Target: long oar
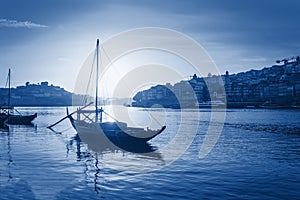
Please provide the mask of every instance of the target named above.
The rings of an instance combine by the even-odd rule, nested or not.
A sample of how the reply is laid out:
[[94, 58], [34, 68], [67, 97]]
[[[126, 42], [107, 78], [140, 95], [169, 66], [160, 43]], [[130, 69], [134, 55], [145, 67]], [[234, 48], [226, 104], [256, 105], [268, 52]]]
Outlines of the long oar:
[[50, 129], [54, 126], [58, 124], [69, 117], [70, 116], [76, 113], [81, 110], [82, 110], [87, 107], [91, 105], [92, 104], [94, 103], [92, 102], [83, 107], [69, 114], [55, 123], [47, 127], [48, 128]]

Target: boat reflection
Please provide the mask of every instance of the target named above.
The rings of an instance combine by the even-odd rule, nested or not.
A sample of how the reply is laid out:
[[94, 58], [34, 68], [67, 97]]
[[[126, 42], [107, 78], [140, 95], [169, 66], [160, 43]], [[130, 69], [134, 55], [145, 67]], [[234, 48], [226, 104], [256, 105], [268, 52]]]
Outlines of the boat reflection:
[[7, 134], [7, 151], [8, 161], [7, 165], [8, 169], [8, 182], [10, 182], [13, 178], [11, 173], [11, 169], [10, 169], [13, 164], [13, 160], [11, 154], [11, 140], [10, 142], [11, 138], [10, 133], [9, 131]]
[[0, 123], [0, 131], [3, 131], [8, 132], [9, 130], [9, 126], [8, 126], [4, 124], [2, 126]]
[[86, 144], [87, 144], [88, 148], [99, 155], [110, 153], [120, 153], [138, 155], [142, 155], [156, 159], [162, 160], [162, 156], [161, 155], [157, 150], [157, 148], [151, 145], [147, 142], [129, 142], [128, 140], [124, 141], [120, 140], [121, 141], [111, 141], [106, 137], [103, 135], [91, 133], [92, 134], [82, 134], [78, 133], [79, 138]]
[[14, 164], [14, 162], [12, 154], [12, 147], [11, 143], [12, 139], [12, 134], [8, 129], [2, 128], [0, 129], [1, 143], [3, 140], [3, 145], [1, 149], [2, 149], [0, 157], [0, 162], [2, 166], [1, 168], [0, 177], [0, 186], [5, 182], [9, 183], [10, 182], [13, 180], [13, 176], [11, 172]]
[[34, 123], [30, 123], [25, 125], [26, 124], [22, 125], [17, 125], [5, 124], [1, 124], [0, 122], [0, 131], [9, 132], [14, 132], [14, 130], [19, 129], [25, 129], [29, 128], [30, 129], [34, 128], [34, 132], [37, 132], [37, 127]]
[[[84, 135], [75, 134], [67, 144], [67, 157], [71, 151], [76, 151], [76, 158], [78, 162], [82, 162], [84, 166], [83, 174], [84, 173], [86, 183], [93, 185], [94, 191], [99, 194], [103, 186], [109, 179], [124, 178], [124, 173], [134, 174], [138, 174], [141, 172], [150, 171], [154, 169], [159, 165], [163, 165], [165, 163], [161, 154], [156, 148], [148, 143], [135, 144], [135, 146], [129, 146], [133, 144], [124, 144], [117, 146], [107, 140], [98, 140], [101, 138], [93, 137], [87, 137]], [[120, 147], [121, 145], [124, 149]], [[110, 173], [112, 171], [115, 173]]]
[[[163, 161], [162, 155], [155, 146], [151, 145], [147, 142], [141, 143], [123, 143], [121, 142], [116, 145], [116, 143], [113, 143], [106, 138], [99, 136], [95, 135], [92, 137], [85, 135], [77, 134], [71, 138], [67, 145], [67, 153], [68, 155], [71, 148], [75, 143], [76, 147], [76, 152], [78, 162], [83, 159], [91, 156], [91, 154], [104, 155], [111, 153], [116, 154], [120, 153], [124, 155], [127, 154], [138, 156], [140, 158], [159, 160]], [[85, 143], [91, 152], [85, 151], [80, 150]]]

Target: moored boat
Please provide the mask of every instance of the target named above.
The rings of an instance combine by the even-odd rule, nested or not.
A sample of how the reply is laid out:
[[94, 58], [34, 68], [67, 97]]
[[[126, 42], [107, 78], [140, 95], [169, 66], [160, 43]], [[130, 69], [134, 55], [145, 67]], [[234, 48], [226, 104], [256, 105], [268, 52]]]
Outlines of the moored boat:
[[30, 115], [8, 115], [5, 121], [4, 122], [4, 123], [14, 125], [28, 125], [32, 124], [32, 121], [37, 117], [37, 113]]
[[[74, 127], [77, 131], [79, 135], [94, 137], [96, 133], [98, 139], [101, 135], [104, 142], [107, 139], [112, 142], [116, 144], [125, 143], [143, 143], [148, 141], [160, 134], [167, 127], [162, 125], [161, 129], [156, 130], [148, 129], [133, 127], [128, 127], [126, 123], [117, 121], [115, 122], [100, 122], [94, 121], [90, 119], [80, 120], [76, 120], [70, 115], [70, 120]], [[78, 112], [78, 115], [85, 113], [83, 109], [82, 111]]]
[[[102, 115], [105, 114], [112, 118], [109, 114], [105, 112], [103, 108], [98, 109], [98, 68], [99, 58], [98, 60], [99, 52], [99, 40], [97, 40], [96, 51], [96, 87], [95, 104], [95, 108], [92, 110], [79, 109], [68, 116], [73, 126], [77, 131], [78, 135], [81, 137], [89, 137], [94, 138], [98, 140], [102, 140], [102, 143], [112, 143], [122, 148], [125, 144], [135, 144], [133, 145], [145, 143], [155, 137], [161, 133], [165, 130], [166, 126], [163, 126], [157, 130], [153, 130], [148, 128], [143, 128], [131, 127], [127, 126], [127, 123], [116, 120], [116, 118], [114, 122], [102, 122]], [[71, 115], [77, 113], [77, 117], [75, 118]]]
[[[10, 105], [11, 93], [10, 81], [11, 77], [11, 71], [9, 68], [8, 79], [8, 85], [9, 83], [8, 90], [8, 101], [7, 106], [3, 107], [0, 107], [0, 126], [3, 127], [10, 124], [13, 125], [30, 125], [35, 118], [37, 117], [37, 113], [30, 115], [23, 115], [15, 109]], [[16, 114], [15, 112], [16, 110]]]

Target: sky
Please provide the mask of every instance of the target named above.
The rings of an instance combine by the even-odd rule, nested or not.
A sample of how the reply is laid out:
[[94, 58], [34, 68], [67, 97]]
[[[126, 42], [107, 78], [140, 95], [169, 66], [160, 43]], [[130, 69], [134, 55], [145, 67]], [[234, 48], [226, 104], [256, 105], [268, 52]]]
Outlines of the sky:
[[178, 31], [192, 38], [203, 46], [223, 74], [227, 70], [231, 73], [236, 73], [253, 69], [259, 69], [272, 66], [279, 59], [300, 55], [300, 28], [298, 22], [300, 18], [300, 1], [296, 0], [191, 0], [184, 1], [172, 0], [75, 0], [0, 0], [0, 88], [5, 86], [8, 69], [12, 69], [12, 86], [23, 85], [28, 81], [32, 83], [38, 83], [44, 81], [63, 87], [69, 91], [73, 91], [77, 75], [82, 65], [95, 46], [96, 37], [105, 40], [118, 33], [135, 28], [150, 27], [161, 27]]

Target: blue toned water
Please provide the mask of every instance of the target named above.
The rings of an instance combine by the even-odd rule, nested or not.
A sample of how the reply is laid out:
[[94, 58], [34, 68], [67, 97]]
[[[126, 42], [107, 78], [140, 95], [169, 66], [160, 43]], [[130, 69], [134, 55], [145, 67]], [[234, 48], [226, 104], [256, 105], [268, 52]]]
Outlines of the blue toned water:
[[[45, 128], [50, 124], [65, 116], [65, 108], [20, 108], [21, 113], [29, 113], [38, 112], [38, 117], [34, 122], [35, 126], [10, 126], [9, 132], [0, 130], [0, 199], [131, 199], [300, 199], [300, 110], [285, 110], [229, 109], [226, 113], [226, 119], [220, 137], [210, 137], [217, 140], [216, 144], [207, 156], [200, 160], [199, 152], [209, 129], [211, 113], [203, 108], [198, 121], [196, 110], [185, 110], [181, 112], [174, 110], [168, 110], [164, 112], [153, 110], [154, 115], [163, 115], [168, 128], [159, 136], [149, 143], [156, 151], [146, 154], [138, 154], [112, 149], [92, 150], [88, 141], [80, 141], [67, 120], [55, 127], [56, 133]], [[129, 108], [133, 119], [135, 112], [141, 124], [146, 123], [142, 116], [147, 116], [145, 109]], [[220, 126], [220, 121], [216, 121], [213, 126]], [[217, 113], [224, 114], [220, 109]]]

